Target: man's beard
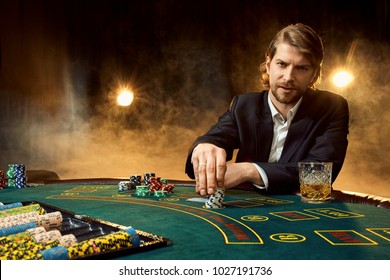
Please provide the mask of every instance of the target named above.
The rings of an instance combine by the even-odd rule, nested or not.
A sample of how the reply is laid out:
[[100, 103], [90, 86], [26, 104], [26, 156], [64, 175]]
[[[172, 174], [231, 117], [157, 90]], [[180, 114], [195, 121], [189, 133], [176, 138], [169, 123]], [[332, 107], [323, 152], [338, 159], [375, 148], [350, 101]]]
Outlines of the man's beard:
[[[293, 104], [297, 103], [302, 96], [303, 96], [304, 92], [297, 88], [289, 84], [277, 84], [272, 87], [271, 85], [271, 92], [272, 94], [278, 102], [285, 104]], [[279, 92], [278, 93], [279, 86], [285, 87], [288, 88], [292, 88], [295, 90], [292, 92], [287, 94]]]

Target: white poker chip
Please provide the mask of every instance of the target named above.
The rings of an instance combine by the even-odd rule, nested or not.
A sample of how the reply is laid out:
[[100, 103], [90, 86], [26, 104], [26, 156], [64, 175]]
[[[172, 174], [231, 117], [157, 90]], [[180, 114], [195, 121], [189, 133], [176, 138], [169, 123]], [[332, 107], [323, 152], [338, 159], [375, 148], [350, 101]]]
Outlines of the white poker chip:
[[225, 191], [224, 189], [217, 189], [214, 194], [210, 195], [209, 199], [206, 201], [205, 206], [207, 208], [223, 208], [224, 195]]
[[120, 181], [118, 184], [118, 190], [121, 191], [126, 191], [131, 189], [131, 182], [129, 181]]

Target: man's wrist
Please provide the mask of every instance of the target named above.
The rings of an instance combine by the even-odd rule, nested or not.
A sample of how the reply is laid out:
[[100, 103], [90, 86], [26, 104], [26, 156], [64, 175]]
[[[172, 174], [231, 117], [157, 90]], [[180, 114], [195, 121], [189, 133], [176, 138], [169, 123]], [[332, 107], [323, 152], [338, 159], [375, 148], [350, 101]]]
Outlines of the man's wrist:
[[254, 163], [251, 163], [251, 164], [256, 171], [257, 174], [255, 176], [253, 181], [250, 182], [255, 185], [257, 188], [266, 189], [268, 188], [268, 179], [267, 175], [263, 169], [261, 167]]
[[249, 163], [244, 163], [243, 168], [244, 169], [243, 172], [245, 180], [243, 181], [248, 182], [249, 182], [253, 184], [262, 185], [264, 184], [262, 179], [257, 168], [256, 168], [255, 164]]

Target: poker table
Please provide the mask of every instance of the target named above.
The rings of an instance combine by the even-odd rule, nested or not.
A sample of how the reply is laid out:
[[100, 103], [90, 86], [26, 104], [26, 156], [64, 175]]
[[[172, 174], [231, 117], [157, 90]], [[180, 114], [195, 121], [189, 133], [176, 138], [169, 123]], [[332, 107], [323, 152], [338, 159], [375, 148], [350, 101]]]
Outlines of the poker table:
[[169, 180], [174, 186], [173, 192], [163, 197], [148, 196], [144, 197], [137, 196], [134, 189], [122, 193], [118, 189], [118, 184], [124, 178], [99, 178], [95, 179], [49, 180], [41, 182], [27, 188], [6, 188], [0, 191], [0, 201], [5, 204], [15, 202], [35, 202], [53, 206], [73, 213], [118, 225], [129, 226], [142, 231], [166, 238], [163, 246], [119, 255], [104, 255], [108, 259], [159, 260], [254, 260], [258, 259], [281, 260], [390, 260], [390, 200], [333, 190], [331, 203], [323, 204], [310, 204], [301, 202], [299, 195], [280, 195], [266, 196], [249, 189], [230, 189], [226, 191], [223, 207], [216, 209], [205, 208], [200, 196], [195, 191], [193, 181], [181, 181]]

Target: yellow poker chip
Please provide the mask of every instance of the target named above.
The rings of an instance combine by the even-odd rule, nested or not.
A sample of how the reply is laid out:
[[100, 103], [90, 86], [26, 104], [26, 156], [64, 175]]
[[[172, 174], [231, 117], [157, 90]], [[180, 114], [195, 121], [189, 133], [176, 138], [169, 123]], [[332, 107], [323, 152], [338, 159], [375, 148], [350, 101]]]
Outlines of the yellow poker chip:
[[28, 250], [15, 250], [1, 257], [1, 259], [8, 260], [20, 260], [29, 259], [35, 256], [37, 252], [33, 252]]
[[77, 246], [72, 246], [74, 247], [69, 247], [67, 248], [68, 254], [68, 258], [71, 259], [82, 256], [84, 256], [83, 252], [80, 249], [79, 250]]
[[78, 250], [76, 250], [76, 247], [69, 247], [67, 248], [68, 254], [68, 258], [72, 259], [73, 258], [78, 257]]
[[88, 242], [84, 242], [80, 244], [78, 248], [84, 253], [87, 253], [85, 254], [89, 253], [89, 254], [93, 252], [93, 249], [92, 249], [90, 244]]
[[115, 250], [132, 246], [131, 237], [129, 233], [121, 231], [87, 240], [79, 243], [72, 244], [67, 247], [68, 251], [68, 255], [69, 259], [73, 259], [78, 257], [82, 257], [86, 255], [98, 254], [98, 253]]
[[[0, 238], [0, 245], [4, 246], [9, 243], [20, 242], [30, 239], [31, 237], [29, 233], [25, 231], [25, 232], [18, 233], [7, 236], [4, 236]], [[0, 252], [2, 248], [0, 246]]]
[[30, 204], [30, 205], [18, 207], [7, 209], [0, 211], [0, 218], [2, 218], [10, 216], [24, 213], [29, 212], [36, 212], [40, 215], [45, 214], [45, 210], [41, 205], [37, 204]]
[[[115, 250], [132, 246], [133, 237], [132, 234], [126, 231], [120, 231], [91, 239], [78, 243], [76, 237], [72, 234], [61, 236], [61, 234], [58, 230], [54, 230], [46, 232], [45, 226], [46, 218], [40, 219], [41, 223], [42, 222], [40, 227], [27, 231], [23, 234], [16, 234], [12, 236], [16, 241], [11, 242], [5, 238], [0, 238], [0, 241], [8, 246], [1, 246], [0, 255], [0, 259], [8, 259], [12, 260], [23, 259], [45, 259], [45, 255], [40, 252], [47, 251], [47, 255], [50, 259], [54, 259], [56, 257], [50, 253], [52, 248], [62, 247], [62, 251], [61, 252], [67, 256], [60, 256], [64, 259], [71, 259], [78, 258], [103, 252]], [[62, 217], [50, 215], [57, 220], [62, 220]], [[24, 239], [20, 239], [22, 235]], [[7, 251], [3, 249], [7, 247]]]
[[29, 259], [30, 260], [44, 260], [44, 258], [42, 254], [43, 253], [37, 253], [34, 257]]
[[84, 242], [70, 245], [67, 249], [68, 251], [68, 255], [69, 259], [71, 259], [77, 257], [81, 257], [90, 254], [89, 251], [89, 244], [84, 241]]

